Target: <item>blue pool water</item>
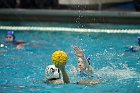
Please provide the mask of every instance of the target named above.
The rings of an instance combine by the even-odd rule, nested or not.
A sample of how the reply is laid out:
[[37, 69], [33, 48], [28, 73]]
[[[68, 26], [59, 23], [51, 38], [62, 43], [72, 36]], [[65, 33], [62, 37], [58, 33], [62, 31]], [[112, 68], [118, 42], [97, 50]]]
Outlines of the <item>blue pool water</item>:
[[[137, 38], [140, 34], [136, 33], [137, 34], [119, 33], [116, 34], [112, 33], [91, 33], [69, 32], [61, 31], [63, 32], [49, 31], [39, 31], [35, 30], [30, 32], [28, 29], [20, 31], [15, 29], [16, 38], [20, 40], [26, 41], [27, 43], [23, 49], [18, 50], [13, 46], [7, 46], [0, 48], [0, 93], [26, 93], [30, 92], [41, 93], [140, 93], [140, 51], [133, 53], [130, 52], [126, 53], [124, 51], [127, 47], [133, 45], [137, 45]], [[71, 84], [57, 85], [51, 85], [43, 83], [41, 80], [45, 77], [44, 70], [47, 65], [52, 64], [51, 57], [52, 53], [57, 50], [63, 50], [68, 54], [69, 58], [66, 67], [66, 69], [70, 78]], [[74, 54], [73, 46], [79, 46], [83, 49], [85, 54], [91, 58], [91, 64], [95, 70], [95, 74], [99, 76], [102, 80], [102, 83], [93, 86], [79, 85], [73, 84], [81, 78], [71, 72], [72, 68], [77, 66], [77, 59]], [[87, 28], [108, 29], [132, 29], [130, 30], [136, 29], [140, 29], [139, 25], [135, 26], [131, 25], [123, 25], [95, 24], [89, 25], [87, 24], [82, 26], [73, 24], [50, 24], [46, 26], [54, 27], [52, 26], [63, 27], [74, 27], [81, 28], [79, 27]], [[4, 29], [0, 29], [0, 42], [3, 42], [6, 34], [8, 30]], [[32, 25], [36, 27], [42, 26], [43, 23], [38, 25], [36, 24], [26, 23], [19, 26], [23, 26]], [[0, 26], [12, 26], [8, 23], [4, 23]], [[20, 25], [18, 24], [14, 24], [15, 26]]]

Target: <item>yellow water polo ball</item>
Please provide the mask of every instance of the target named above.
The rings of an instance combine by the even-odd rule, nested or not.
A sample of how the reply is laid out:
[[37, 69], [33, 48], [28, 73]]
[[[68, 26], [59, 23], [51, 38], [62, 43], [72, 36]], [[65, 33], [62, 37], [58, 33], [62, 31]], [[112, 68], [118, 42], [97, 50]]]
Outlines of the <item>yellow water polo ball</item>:
[[65, 65], [68, 59], [68, 58], [67, 54], [63, 51], [57, 50], [59, 51], [55, 51], [52, 55], [52, 62], [53, 62], [55, 66], [59, 66], [60, 64]]

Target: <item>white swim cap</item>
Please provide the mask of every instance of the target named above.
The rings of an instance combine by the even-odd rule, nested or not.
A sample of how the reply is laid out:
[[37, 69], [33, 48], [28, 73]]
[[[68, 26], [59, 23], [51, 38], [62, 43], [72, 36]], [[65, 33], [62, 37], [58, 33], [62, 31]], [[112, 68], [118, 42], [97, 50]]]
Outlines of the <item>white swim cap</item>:
[[60, 73], [59, 69], [54, 66], [56, 65], [50, 65], [46, 67], [45, 71], [46, 77], [46, 79], [59, 79], [60, 77]]

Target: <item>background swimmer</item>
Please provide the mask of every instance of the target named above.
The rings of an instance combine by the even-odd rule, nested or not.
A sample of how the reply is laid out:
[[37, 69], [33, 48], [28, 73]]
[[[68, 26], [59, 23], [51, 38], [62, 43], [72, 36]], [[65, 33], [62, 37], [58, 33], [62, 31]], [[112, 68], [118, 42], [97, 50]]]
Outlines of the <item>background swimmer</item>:
[[139, 49], [140, 51], [140, 37], [136, 38], [138, 39], [138, 44], [139, 46], [131, 46], [126, 50], [124, 51], [127, 52], [137, 52]]
[[140, 37], [138, 37], [138, 44], [140, 48]]
[[5, 38], [6, 44], [9, 44], [16, 45], [16, 48], [19, 49], [23, 48], [24, 46], [24, 44], [25, 42], [21, 40], [16, 40], [16, 38], [14, 32], [15, 31], [8, 31], [6, 37]]

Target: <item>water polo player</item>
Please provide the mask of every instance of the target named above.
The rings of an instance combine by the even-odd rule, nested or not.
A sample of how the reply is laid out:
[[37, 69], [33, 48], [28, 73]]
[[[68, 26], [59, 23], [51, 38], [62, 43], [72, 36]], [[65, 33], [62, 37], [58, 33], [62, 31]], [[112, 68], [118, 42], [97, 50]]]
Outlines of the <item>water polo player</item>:
[[59, 69], [54, 66], [56, 65], [50, 65], [46, 67], [45, 72], [46, 75], [45, 80], [44, 82], [50, 84], [61, 84], [64, 82], [61, 80], [61, 76], [60, 71]]
[[90, 64], [90, 58], [86, 58], [81, 48], [76, 46], [77, 47], [74, 47], [75, 54], [78, 58], [78, 65], [79, 71], [78, 71], [80, 76], [86, 76], [92, 74], [93, 74], [94, 70], [92, 66]]
[[130, 48], [124, 51], [127, 52], [137, 52], [139, 49], [140, 51], [140, 37], [136, 38], [138, 39], [138, 44], [139, 46], [130, 46]]
[[[45, 81], [50, 84], [57, 84], [70, 83], [69, 78], [66, 72], [65, 67], [66, 63], [68, 58], [66, 53], [62, 51], [57, 51], [53, 53], [52, 56], [52, 61], [54, 64], [55, 65], [50, 65], [46, 67], [45, 71], [46, 75], [46, 79]], [[98, 80], [81, 80], [77, 82], [76, 83], [76, 84], [85, 85], [94, 85], [100, 83], [100, 81]], [[61, 80], [61, 77], [60, 72], [61, 71], [63, 78], [63, 80]], [[58, 70], [60, 69], [60, 71]]]
[[[46, 75], [46, 82], [50, 84], [56, 84], [69, 83], [69, 81], [70, 83], [69, 78], [66, 72], [65, 67], [68, 57], [66, 53], [62, 51], [58, 50], [59, 51], [55, 51], [52, 55], [52, 61], [54, 65], [49, 65], [46, 69], [45, 71]], [[64, 80], [61, 80], [61, 76], [60, 71], [61, 71], [63, 79]]]
[[8, 31], [6, 37], [5, 36], [6, 44], [18, 45], [17, 46], [16, 48], [18, 49], [23, 48], [23, 45], [25, 42], [21, 40], [16, 40], [15, 33], [14, 35], [14, 31]]

